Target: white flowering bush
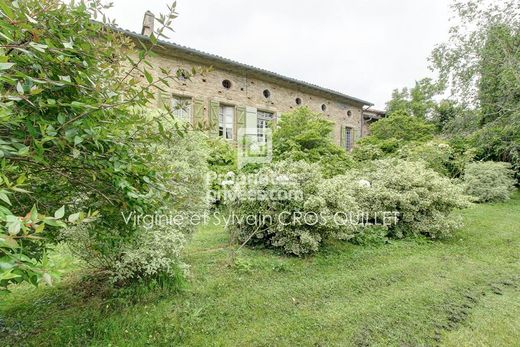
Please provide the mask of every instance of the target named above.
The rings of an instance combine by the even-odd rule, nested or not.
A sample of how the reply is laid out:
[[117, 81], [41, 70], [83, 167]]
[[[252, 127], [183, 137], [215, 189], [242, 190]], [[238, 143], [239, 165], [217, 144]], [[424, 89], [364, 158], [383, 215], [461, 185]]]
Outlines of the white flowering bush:
[[233, 214], [232, 223], [228, 227], [231, 234], [236, 238], [238, 242], [281, 249], [284, 253], [302, 256], [317, 251], [324, 238], [331, 236], [342, 238], [348, 238], [349, 231], [356, 227], [350, 225], [348, 219], [339, 230], [333, 222], [333, 215], [336, 208], [358, 210], [354, 201], [347, 196], [342, 199], [337, 199], [337, 195], [331, 181], [323, 181], [320, 165], [305, 162], [281, 161], [270, 166], [261, 168], [254, 178], [243, 182], [239, 181], [233, 188], [235, 198], [226, 202]]
[[[168, 145], [157, 144], [152, 148], [146, 148], [150, 167], [155, 169], [161, 177], [161, 186], [151, 186], [147, 198], [160, 201], [159, 210], [142, 212], [136, 205], [134, 214], [121, 215], [121, 223], [126, 218], [125, 222], [133, 229], [133, 233], [127, 236], [119, 234], [119, 239], [123, 238], [124, 242], [113, 242], [110, 233], [104, 238], [94, 237], [92, 231], [87, 226], [67, 230], [64, 234], [64, 238], [72, 250], [93, 267], [107, 271], [115, 282], [122, 283], [166, 275], [175, 277], [188, 267], [181, 261], [181, 252], [189, 237], [196, 227], [190, 220], [192, 216], [204, 214], [209, 206], [206, 177], [207, 171], [207, 156], [208, 150], [205, 146], [205, 137], [204, 133], [193, 131], [181, 136], [175, 135], [168, 141]], [[142, 217], [140, 222], [136, 222], [138, 216]]]
[[[456, 185], [449, 179], [428, 168], [421, 162], [411, 162], [398, 159], [388, 159], [369, 162], [365, 167], [349, 171], [346, 175], [333, 178], [343, 184], [334, 184], [338, 187], [343, 187], [341, 194], [347, 194], [354, 197], [355, 201], [370, 223], [386, 227], [390, 234], [399, 237], [412, 234], [423, 234], [433, 238], [437, 238], [451, 235], [453, 231], [461, 226], [460, 220], [453, 215], [454, 210], [468, 206], [468, 197], [463, 194], [462, 188]], [[398, 219], [396, 224], [390, 216], [392, 212], [398, 212]]]
[[509, 163], [486, 161], [488, 162], [474, 162], [467, 165], [464, 174], [462, 185], [466, 193], [472, 196], [476, 202], [484, 203], [487, 202], [498, 202], [508, 200], [512, 192], [515, 188], [514, 172]]

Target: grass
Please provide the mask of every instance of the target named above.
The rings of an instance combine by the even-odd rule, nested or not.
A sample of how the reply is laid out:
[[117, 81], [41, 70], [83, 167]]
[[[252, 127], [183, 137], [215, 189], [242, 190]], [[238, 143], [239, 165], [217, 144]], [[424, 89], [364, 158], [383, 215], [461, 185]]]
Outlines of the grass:
[[467, 225], [450, 240], [431, 242], [420, 239], [397, 241], [385, 245], [361, 246], [338, 242], [328, 244], [323, 251], [313, 257], [302, 259], [284, 257], [267, 250], [244, 249], [234, 261], [230, 262], [227, 236], [219, 225], [207, 225], [201, 228], [186, 251], [187, 262], [191, 265], [191, 275], [181, 292], [154, 291], [136, 301], [121, 297], [104, 297], [96, 292], [96, 288], [85, 288], [79, 280], [81, 272], [76, 263], [69, 268], [72, 259], [57, 256], [68, 275], [56, 287], [35, 289], [28, 286], [20, 286], [0, 303], [0, 340], [3, 346], [35, 345], [42, 346], [144, 346], [148, 345], [217, 346], [390, 346], [520, 346], [520, 194], [516, 194], [513, 200], [503, 204], [478, 205], [462, 212]]

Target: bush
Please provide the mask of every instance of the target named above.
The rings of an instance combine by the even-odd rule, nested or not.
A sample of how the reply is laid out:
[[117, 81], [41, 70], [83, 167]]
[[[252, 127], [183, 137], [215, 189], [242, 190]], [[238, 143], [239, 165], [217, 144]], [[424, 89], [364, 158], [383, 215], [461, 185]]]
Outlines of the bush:
[[354, 150], [354, 157], [364, 160], [380, 158], [384, 155], [392, 154], [398, 151], [403, 145], [426, 142], [432, 139], [435, 132], [435, 126], [425, 121], [424, 119], [408, 115], [406, 112], [398, 111], [391, 114], [389, 117], [382, 119], [371, 125], [370, 130], [370, 135], [361, 139], [357, 144]]
[[[142, 148], [149, 157], [148, 167], [156, 173], [160, 186], [150, 189], [147, 199], [156, 202], [157, 209], [140, 212], [127, 210], [124, 215], [120, 214], [118, 218], [122, 220], [128, 229], [133, 229], [132, 233], [123, 233], [117, 229], [99, 230], [99, 225], [95, 231], [89, 225], [67, 230], [63, 236], [72, 250], [94, 268], [102, 269], [109, 273], [114, 280], [120, 283], [148, 280], [165, 275], [176, 277], [186, 266], [180, 259], [181, 252], [190, 234], [194, 231], [196, 226], [189, 222], [191, 217], [204, 214], [208, 206], [206, 178], [207, 170], [207, 151], [205, 135], [199, 132], [190, 132], [182, 136], [172, 139], [168, 146], [158, 144], [150, 148]], [[134, 225], [133, 217], [141, 214], [141, 222]], [[177, 216], [182, 216], [182, 219], [172, 220]], [[152, 220], [150, 216], [158, 217]]]
[[[333, 178], [341, 182], [343, 187], [348, 187], [348, 192], [343, 193], [354, 197], [361, 211], [367, 214], [369, 222], [380, 225], [386, 224], [392, 235], [399, 237], [412, 234], [424, 234], [432, 238], [448, 236], [461, 225], [452, 214], [453, 210], [468, 206], [468, 198], [462, 193], [462, 189], [447, 178], [440, 175], [420, 162], [412, 162], [396, 159], [388, 159], [371, 162], [365, 167], [349, 171], [346, 175]], [[389, 223], [391, 219], [385, 219], [383, 212], [398, 212], [399, 216], [397, 223]]]
[[[332, 221], [332, 214], [336, 209], [349, 210], [357, 210], [354, 200], [349, 195], [343, 195], [342, 199], [338, 199], [337, 188], [328, 181], [323, 181], [320, 166], [315, 163], [282, 161], [267, 167], [261, 168], [259, 172], [247, 180], [240, 180], [233, 188], [235, 199], [227, 202], [234, 214], [229, 230], [240, 243], [246, 242], [252, 245], [262, 245], [279, 249], [288, 254], [300, 256], [314, 252], [318, 250], [323, 239], [329, 236], [340, 238], [347, 238], [354, 226], [347, 223], [339, 229]], [[310, 218], [305, 221], [304, 216]]]
[[509, 163], [497, 162], [487, 161], [489, 162], [474, 162], [467, 165], [465, 171], [463, 179], [463, 186], [467, 194], [473, 196], [476, 202], [497, 202], [504, 201], [510, 198], [511, 193], [515, 187], [514, 173]]
[[223, 191], [223, 187], [222, 183], [230, 176], [235, 176], [237, 172], [237, 151], [229, 142], [219, 137], [208, 137], [207, 142], [210, 151], [208, 158], [208, 168], [213, 177], [212, 181], [210, 182], [210, 186], [213, 202], [217, 205], [221, 203], [221, 194]]
[[424, 143], [419, 144], [415, 143], [408, 144], [402, 147], [396, 154], [396, 156], [402, 159], [412, 161], [421, 161], [425, 162], [426, 166], [434, 170], [440, 174], [452, 178], [461, 176], [464, 171], [465, 165], [473, 159], [475, 154], [473, 149], [458, 148], [439, 139], [435, 139]]
[[306, 107], [302, 107], [290, 112], [283, 114], [273, 134], [273, 157], [274, 161], [285, 160], [298, 161], [302, 160], [312, 163], [319, 163], [325, 177], [331, 177], [345, 172], [353, 165], [353, 161], [344, 149], [334, 143], [332, 135], [334, 123], [324, 118], [321, 114], [312, 112]]
[[[30, 259], [33, 269], [28, 276], [18, 277], [38, 284], [38, 277], [44, 280], [49, 273], [45, 259], [46, 250], [58, 240], [63, 223], [48, 218], [56, 213], [63, 217], [62, 205], [73, 214], [68, 219], [77, 220], [82, 216], [98, 216], [87, 224], [88, 239], [93, 241], [92, 253], [96, 261], [104, 257], [110, 271], [122, 259], [128, 242], [132, 244], [141, 236], [141, 230], [123, 222], [121, 212], [137, 211], [143, 213], [156, 212], [173, 201], [169, 190], [175, 192], [178, 187], [165, 187], [170, 175], [175, 177], [176, 171], [164, 172], [168, 165], [154, 162], [157, 152], [157, 143], [167, 147], [185, 132], [180, 128], [165, 132], [172, 115], [172, 110], [166, 110], [154, 120], [155, 127], [150, 127], [147, 108], [157, 106], [156, 93], [178, 81], [178, 70], [160, 69], [151, 74], [149, 58], [157, 45], [155, 38], [164, 36], [175, 15], [175, 5], [161, 19], [149, 43], [136, 46], [130, 37], [113, 29], [115, 23], [109, 23], [103, 13], [107, 8], [96, 0], [64, 2], [59, 0], [0, 1], [0, 26], [2, 30], [0, 41], [0, 135], [1, 172], [0, 203], [1, 215], [24, 220], [23, 225], [16, 223], [13, 230], [0, 228], [0, 259]], [[25, 218], [32, 206], [54, 226], [30, 230], [36, 225]], [[28, 268], [21, 261], [13, 261], [12, 265], [24, 273]], [[0, 265], [0, 277], [5, 278], [4, 271]], [[185, 182], [173, 178], [181, 187]], [[4, 247], [6, 238], [10, 247]], [[103, 20], [104, 24], [93, 19]]]

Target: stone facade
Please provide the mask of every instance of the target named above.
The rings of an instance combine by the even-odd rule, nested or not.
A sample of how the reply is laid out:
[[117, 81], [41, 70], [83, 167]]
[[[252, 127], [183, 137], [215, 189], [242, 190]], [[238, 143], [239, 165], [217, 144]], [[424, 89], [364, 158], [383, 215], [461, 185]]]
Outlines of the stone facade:
[[[222, 69], [209, 64], [204, 65], [196, 61], [191, 61], [172, 55], [162, 54], [152, 58], [152, 64], [158, 66], [174, 70], [179, 68], [189, 70], [193, 67], [207, 68], [212, 66], [212, 70], [204, 75], [197, 75], [190, 79], [171, 86], [171, 95], [203, 100], [204, 110], [204, 119], [209, 122], [209, 109], [210, 101], [216, 101], [223, 105], [234, 106], [252, 107], [260, 111], [267, 111], [279, 116], [283, 113], [301, 106], [307, 106], [314, 112], [322, 113], [325, 118], [331, 120], [335, 123], [334, 138], [337, 144], [341, 144], [341, 130], [347, 127], [352, 128], [354, 137], [361, 137], [362, 117], [362, 105], [351, 103], [346, 100], [341, 101], [303, 91], [296, 86], [288, 87], [267, 79], [263, 80], [257, 77], [250, 77], [247, 73], [243, 72]], [[225, 79], [231, 82], [231, 87], [227, 90], [222, 83]], [[271, 95], [267, 98], [263, 94], [266, 89]], [[300, 106], [295, 102], [298, 97], [301, 101]], [[323, 104], [327, 108], [322, 111]]]
[[[333, 136], [335, 142], [347, 149], [351, 149], [355, 141], [363, 135], [364, 120], [363, 108], [372, 105], [365, 101], [307, 83], [286, 77], [267, 71], [171, 43], [163, 42], [161, 46], [155, 50], [157, 55], [152, 58], [152, 65], [157, 67], [156, 71], [150, 73], [158, 73], [162, 67], [172, 71], [182, 69], [190, 71], [193, 67], [211, 71], [201, 75], [196, 75], [188, 80], [181, 81], [170, 88], [166, 94], [161, 93], [160, 97], [164, 103], [164, 98], [182, 98], [191, 102], [190, 117], [192, 122], [204, 121], [209, 124], [218, 122], [218, 111], [219, 105], [234, 107], [234, 141], [238, 127], [257, 127], [256, 115], [259, 111], [273, 114], [275, 120], [284, 113], [301, 106], [307, 106], [311, 111], [320, 113], [335, 124]], [[148, 36], [125, 32], [136, 40], [146, 41]], [[143, 34], [151, 29], [143, 26]], [[145, 25], [147, 17], [153, 14], [147, 13], [145, 17]]]

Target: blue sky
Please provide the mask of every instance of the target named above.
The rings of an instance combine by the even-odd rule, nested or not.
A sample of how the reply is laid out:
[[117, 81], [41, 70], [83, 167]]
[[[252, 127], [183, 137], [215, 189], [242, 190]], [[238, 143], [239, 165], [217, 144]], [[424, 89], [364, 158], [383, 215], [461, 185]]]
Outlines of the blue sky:
[[[269, 0], [255, 1], [233, 0], [179, 0], [176, 7], [180, 17], [174, 22], [175, 33], [171, 37], [172, 41], [195, 48], [343, 92], [375, 103], [378, 108], [383, 108], [393, 89], [413, 85], [415, 80], [432, 75], [428, 68], [427, 59], [435, 44], [447, 40], [450, 14], [449, 7], [450, 0], [326, 0], [316, 1], [294, 0]], [[156, 14], [166, 11], [167, 0], [111, 0], [115, 6], [109, 13], [121, 27], [140, 32], [144, 11], [150, 10]]]

